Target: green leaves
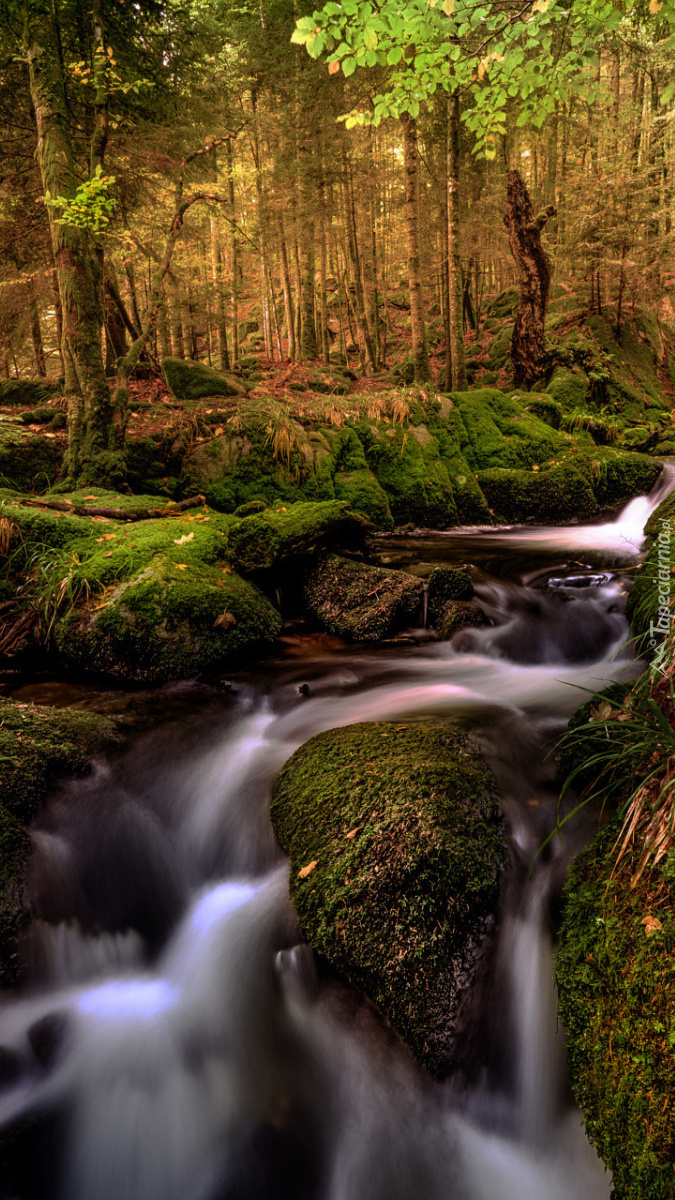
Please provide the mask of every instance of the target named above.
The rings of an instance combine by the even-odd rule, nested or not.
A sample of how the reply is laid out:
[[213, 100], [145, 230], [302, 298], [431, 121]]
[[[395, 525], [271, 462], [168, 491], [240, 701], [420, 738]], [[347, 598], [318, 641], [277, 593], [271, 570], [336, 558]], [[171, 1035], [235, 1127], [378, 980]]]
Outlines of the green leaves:
[[80, 185], [72, 198], [61, 196], [53, 198], [46, 192], [45, 202], [50, 208], [61, 209], [60, 215], [57, 219], [57, 224], [80, 228], [96, 235], [105, 232], [114, 212], [115, 200], [110, 191], [115, 182], [115, 177], [104, 175], [99, 164], [92, 176]]

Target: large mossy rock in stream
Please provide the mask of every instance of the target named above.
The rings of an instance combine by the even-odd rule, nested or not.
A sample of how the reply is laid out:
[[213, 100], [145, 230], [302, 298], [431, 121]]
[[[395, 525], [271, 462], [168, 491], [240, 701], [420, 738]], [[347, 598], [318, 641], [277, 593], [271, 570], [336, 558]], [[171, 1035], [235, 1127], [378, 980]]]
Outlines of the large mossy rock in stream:
[[180, 563], [158, 554], [141, 572], [119, 584], [103, 598], [74, 611], [58, 622], [53, 636], [60, 655], [70, 664], [129, 681], [152, 682], [191, 677], [206, 669], [223, 666], [246, 651], [255, 651], [271, 644], [282, 629], [282, 618], [270, 602], [254, 585], [228, 568], [199, 563]]
[[14, 702], [0, 696], [0, 760], [2, 764], [0, 775], [0, 804], [19, 820], [26, 823], [33, 819], [50, 786], [59, 776], [84, 772], [92, 758], [115, 738], [115, 729], [111, 722], [98, 715], [70, 709], [58, 709]]
[[308, 572], [305, 579], [304, 600], [307, 611], [329, 632], [350, 641], [367, 642], [378, 642], [419, 619], [423, 597], [423, 581], [402, 571], [374, 567], [333, 554], [319, 560]]
[[170, 392], [179, 401], [187, 405], [218, 396], [234, 397], [242, 397], [246, 395], [247, 390], [243, 383], [231, 375], [217, 371], [198, 361], [167, 357], [162, 360], [161, 365], [165, 380]]
[[49, 789], [60, 776], [82, 772], [88, 769], [91, 759], [112, 743], [116, 736], [113, 724], [101, 716], [69, 709], [55, 709], [14, 702], [0, 697], [0, 853], [0, 989], [14, 986], [19, 980], [20, 967], [18, 943], [29, 917], [24, 902], [24, 877], [31, 844], [24, 826], [35, 817]]
[[312, 556], [326, 546], [361, 549], [369, 526], [362, 518], [352, 511], [345, 500], [322, 503], [300, 503], [279, 509], [270, 509], [250, 515], [233, 525], [229, 538], [229, 551], [233, 560], [242, 571], [253, 574], [259, 571], [275, 568], [294, 559]]
[[567, 1057], [572, 1089], [582, 1110], [588, 1137], [612, 1173], [615, 1200], [675, 1200], [675, 1123], [672, 1112], [675, 1094], [675, 856], [672, 852], [635, 882], [633, 878], [640, 854], [631, 848], [616, 869], [616, 843], [622, 823], [614, 818], [574, 863], [565, 890], [564, 924], [556, 968], [560, 1015], [567, 1034]]
[[558, 523], [576, 518], [587, 519], [597, 513], [598, 507], [591, 485], [574, 467], [566, 464], [537, 473], [523, 470], [495, 468], [478, 472], [478, 480], [492, 510], [499, 519], [513, 523], [520, 523], [535, 520], [548, 523]]
[[305, 937], [341, 978], [362, 990], [380, 1009], [419, 1061], [437, 1077], [450, 1073], [461, 1048], [454, 1043], [496, 907], [500, 870], [507, 857], [504, 828], [491, 774], [469, 740], [447, 723], [362, 724], [323, 733], [309, 740], [285, 765], [274, 788], [272, 819], [277, 838], [291, 859], [290, 892]]

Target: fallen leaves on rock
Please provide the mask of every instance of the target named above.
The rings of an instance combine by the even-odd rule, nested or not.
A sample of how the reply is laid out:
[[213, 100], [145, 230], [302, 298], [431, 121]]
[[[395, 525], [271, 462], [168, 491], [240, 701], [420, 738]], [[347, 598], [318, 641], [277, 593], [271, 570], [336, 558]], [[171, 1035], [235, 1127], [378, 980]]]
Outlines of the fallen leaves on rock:
[[231, 612], [225, 611], [216, 618], [214, 622], [214, 628], [228, 628], [237, 624], [236, 618]]
[[318, 860], [314, 860], [298, 871], [298, 878], [305, 879], [315, 868], [318, 864]]

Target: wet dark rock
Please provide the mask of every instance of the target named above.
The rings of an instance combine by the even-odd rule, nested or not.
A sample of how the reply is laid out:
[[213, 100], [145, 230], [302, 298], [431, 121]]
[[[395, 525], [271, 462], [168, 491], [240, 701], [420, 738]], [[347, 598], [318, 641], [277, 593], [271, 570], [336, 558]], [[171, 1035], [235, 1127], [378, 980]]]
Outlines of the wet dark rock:
[[474, 590], [470, 575], [467, 571], [449, 567], [436, 567], [428, 578], [428, 612], [429, 622], [434, 625], [443, 612], [448, 601], [466, 601], [471, 600], [474, 594]]
[[459, 600], [447, 602], [436, 623], [436, 629], [439, 636], [443, 641], [449, 640], [457, 631], [470, 627], [484, 627], [489, 625], [490, 623], [484, 612], [477, 605], [467, 601]]
[[351, 641], [380, 641], [417, 620], [423, 599], [423, 584], [420, 580], [404, 572], [369, 566], [363, 563], [331, 554], [319, 562], [307, 575], [304, 591], [304, 598], [307, 609], [329, 632]]

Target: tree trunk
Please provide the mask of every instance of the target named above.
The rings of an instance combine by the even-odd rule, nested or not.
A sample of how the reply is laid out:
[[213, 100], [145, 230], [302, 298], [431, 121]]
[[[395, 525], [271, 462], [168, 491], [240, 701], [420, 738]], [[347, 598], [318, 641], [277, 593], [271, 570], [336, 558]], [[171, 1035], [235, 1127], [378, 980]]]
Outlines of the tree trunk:
[[[103, 306], [100, 249], [87, 230], [59, 223], [60, 209], [52, 202], [47, 207], [61, 302], [64, 338], [76, 375], [80, 395], [72, 394], [69, 409], [67, 470], [69, 475], [78, 477], [86, 461], [92, 479], [98, 472], [104, 482], [106, 475], [105, 456], [119, 447], [112, 400], [105, 373], [102, 351]], [[23, 7], [23, 43], [29, 69], [30, 89], [38, 136], [37, 157], [44, 193], [53, 197], [74, 195], [78, 185], [75, 169], [59, 49], [59, 32], [55, 11], [49, 0], [25, 0]]]
[[452, 385], [455, 390], [465, 390], [467, 385], [463, 323], [463, 291], [459, 235], [460, 231], [460, 196], [459, 155], [460, 115], [458, 94], [454, 93], [448, 100], [448, 256], [450, 323], [450, 352], [452, 368]]
[[555, 206], [550, 205], [535, 218], [529, 195], [519, 172], [515, 169], [508, 171], [507, 203], [504, 221], [508, 231], [511, 250], [519, 272], [520, 294], [511, 346], [515, 385], [529, 387], [541, 375], [545, 338], [545, 321], [551, 278], [550, 262], [541, 242], [541, 232], [549, 218], [556, 214]]
[[31, 333], [33, 345], [37, 375], [42, 378], [46, 377], [46, 367], [38, 304], [34, 278], [31, 278], [30, 286]]
[[425, 333], [422, 291], [419, 227], [418, 174], [418, 155], [416, 122], [411, 116], [402, 117], [404, 159], [407, 262], [410, 302], [412, 352], [416, 382], [423, 383], [429, 381], [431, 376]]

